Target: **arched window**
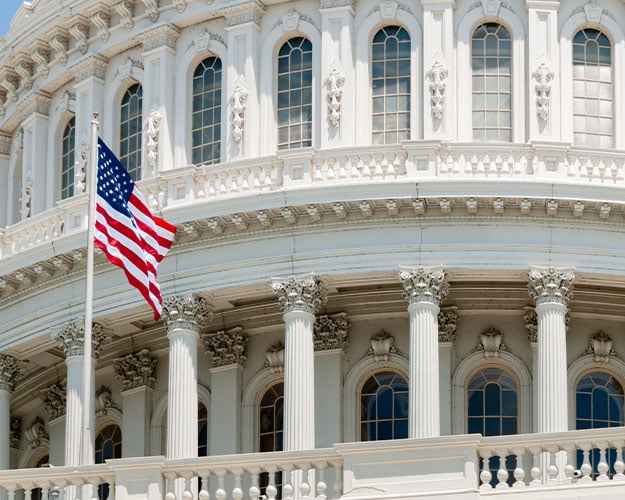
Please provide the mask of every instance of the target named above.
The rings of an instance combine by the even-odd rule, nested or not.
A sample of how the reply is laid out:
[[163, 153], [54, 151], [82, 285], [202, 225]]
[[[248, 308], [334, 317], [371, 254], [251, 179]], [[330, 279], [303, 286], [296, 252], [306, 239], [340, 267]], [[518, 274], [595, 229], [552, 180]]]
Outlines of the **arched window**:
[[360, 441], [369, 441], [408, 438], [408, 385], [406, 379], [399, 373], [392, 371], [384, 371], [373, 374], [365, 381], [360, 392], [361, 411], [360, 424]]
[[613, 144], [613, 94], [612, 53], [610, 41], [603, 33], [595, 29], [586, 28], [580, 31], [573, 37], [573, 95], [574, 99], [573, 112], [574, 145], [581, 146], [603, 148], [611, 148]]
[[198, 457], [208, 456], [208, 415], [207, 408], [202, 402], [198, 402]]
[[511, 64], [512, 60], [511, 37], [509, 31], [500, 24], [489, 22], [476, 27], [472, 37], [472, 91], [473, 107], [472, 120], [474, 141], [489, 141], [510, 142], [512, 137]]
[[[95, 442], [95, 464], [105, 463], [106, 460], [120, 458], [122, 457], [122, 435], [120, 427], [115, 424], [109, 424], [100, 431], [96, 437]], [[109, 498], [109, 486], [107, 482], [98, 487], [98, 495], [101, 500]]]
[[[34, 468], [38, 468], [44, 466], [48, 466], [49, 462], [49, 456], [50, 455], [46, 454], [39, 457], [35, 462], [33, 466]], [[41, 488], [34, 488], [31, 492], [31, 500], [41, 500], [43, 496]]]
[[[258, 414], [259, 444], [258, 449], [260, 452], [283, 451], [283, 422], [284, 400], [284, 382], [278, 382], [268, 388], [264, 393], [260, 401]], [[269, 484], [269, 477], [268, 473], [262, 473], [259, 479], [261, 494], [266, 494], [266, 489]], [[281, 498], [281, 484], [282, 474], [279, 472], [275, 474], [274, 483], [278, 490], [278, 498]]]
[[[594, 371], [585, 374], [580, 378], [575, 387], [575, 421], [576, 429], [588, 429], [621, 426], [625, 425], [625, 417], [624, 413], [625, 403], [623, 386], [614, 376], [607, 372], [601, 371]], [[593, 469], [592, 475], [596, 477], [600, 454], [600, 449], [592, 449], [588, 458]], [[616, 459], [616, 449], [609, 449], [606, 457], [610, 468], [609, 473], [614, 474], [613, 465]], [[577, 452], [578, 468], [585, 461], [581, 450]]]
[[193, 75], [192, 104], [192, 164], [214, 164], [220, 162], [221, 112], [222, 62], [218, 57], [207, 57], [196, 68]]
[[[495, 436], [517, 434], [519, 417], [518, 410], [518, 384], [514, 377], [507, 371], [497, 367], [487, 367], [481, 369], [472, 375], [467, 386], [467, 421], [468, 433], [479, 433], [485, 436]], [[497, 471], [499, 467], [499, 457], [492, 457], [489, 462], [489, 468], [493, 476], [493, 484], [497, 482]], [[507, 456], [506, 461], [506, 468], [509, 472], [508, 482], [512, 484], [514, 480], [512, 473], [516, 464], [513, 456]], [[480, 458], [480, 470], [482, 466]]]
[[278, 130], [278, 150], [291, 149], [312, 146], [312, 44], [308, 39], [301, 37], [296, 37], [290, 39], [283, 44], [278, 53], [278, 68], [277, 73], [278, 83], [277, 108]]
[[139, 84], [134, 84], [124, 93], [121, 103], [120, 136], [120, 155], [119, 159], [134, 180], [140, 179], [141, 173], [142, 129], [142, 86]]
[[388, 26], [379, 30], [375, 35], [372, 43], [371, 70], [372, 106], [372, 144], [393, 144], [410, 138], [410, 65], [411, 45], [410, 36], [406, 30], [398, 26]]
[[72, 117], [68, 122], [63, 132], [62, 140], [61, 163], [61, 199], [65, 199], [74, 195], [74, 185], [75, 139], [75, 117]]

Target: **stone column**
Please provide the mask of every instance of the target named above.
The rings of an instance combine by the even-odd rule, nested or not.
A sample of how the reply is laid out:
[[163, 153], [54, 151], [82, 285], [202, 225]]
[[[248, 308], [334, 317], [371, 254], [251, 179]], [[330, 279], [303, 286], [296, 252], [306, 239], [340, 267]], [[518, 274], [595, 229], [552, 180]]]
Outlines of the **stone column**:
[[0, 470], [10, 469], [10, 452], [11, 444], [10, 440], [11, 428], [10, 405], [12, 394], [18, 379], [21, 374], [21, 370], [16, 361], [12, 356], [0, 354]]
[[90, 443], [91, 450], [85, 464], [82, 463], [81, 450], [82, 421], [83, 411], [83, 371], [84, 349], [84, 322], [81, 318], [64, 324], [53, 334], [54, 339], [58, 341], [66, 356], [67, 375], [66, 398], [66, 412], [65, 455], [64, 465], [88, 465], [94, 463], [95, 415], [95, 364], [99, 354], [100, 345], [105, 336], [102, 326], [97, 323], [93, 323], [92, 332], [91, 387], [92, 400], [86, 404], [90, 405], [89, 413]]
[[146, 348], [136, 353], [130, 354], [114, 362], [115, 377], [122, 383], [122, 406], [123, 412], [122, 441], [122, 458], [150, 456], [150, 445], [149, 436], [152, 407], [152, 397], [155, 381], [155, 372], [157, 361], [156, 357]]
[[438, 316], [442, 299], [447, 295], [446, 275], [442, 267], [417, 268], [401, 266], [400, 275], [404, 289], [403, 295], [409, 304], [410, 328], [409, 419], [409, 438], [435, 437], [440, 435], [439, 367], [438, 348]]
[[566, 316], [568, 304], [571, 297], [574, 278], [573, 269], [563, 268], [546, 268], [532, 267], [529, 272], [529, 293], [536, 305], [537, 323], [537, 345], [536, 402], [536, 428], [537, 432], [558, 432], [568, 430], [566, 331]]
[[167, 438], [167, 458], [191, 458], [197, 456], [197, 407], [198, 403], [197, 380], [197, 346], [200, 330], [209, 314], [207, 300], [192, 293], [181, 296], [171, 296], [163, 302], [163, 316], [169, 341], [169, 370]]
[[313, 326], [316, 312], [326, 299], [326, 295], [319, 281], [313, 273], [303, 275], [272, 279], [272, 287], [278, 298], [279, 306], [284, 312], [283, 318], [285, 323], [284, 406], [284, 451], [310, 450], [315, 448], [314, 367]]
[[209, 435], [210, 455], [224, 455], [240, 453], [241, 449], [241, 397], [243, 385], [243, 370], [247, 360], [246, 349], [249, 338], [240, 326], [230, 330], [209, 334], [202, 337], [210, 365], [211, 379], [211, 397], [215, 403], [210, 409]]

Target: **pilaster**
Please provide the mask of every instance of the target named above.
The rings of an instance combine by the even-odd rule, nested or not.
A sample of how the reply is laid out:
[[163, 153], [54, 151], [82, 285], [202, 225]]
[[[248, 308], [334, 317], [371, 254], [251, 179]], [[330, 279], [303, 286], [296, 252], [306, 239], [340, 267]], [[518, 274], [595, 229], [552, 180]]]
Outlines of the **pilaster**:
[[284, 407], [284, 451], [292, 451], [315, 449], [314, 375], [314, 350], [313, 337], [315, 313], [326, 300], [326, 294], [320, 282], [313, 273], [309, 274], [272, 279], [272, 287], [278, 298], [279, 307], [284, 313], [285, 329], [284, 382], [285, 386]]
[[448, 287], [444, 270], [440, 267], [412, 267], [400, 266], [400, 278], [403, 284], [403, 296], [407, 300], [410, 319], [410, 332], [409, 415], [409, 438], [435, 437], [440, 435], [440, 400], [438, 345], [438, 315], [440, 311], [440, 303], [447, 294]]
[[11, 396], [22, 371], [15, 358], [9, 355], [0, 354], [0, 470], [10, 468], [10, 454], [11, 444], [10, 440], [11, 428], [11, 421], [10, 410]]
[[65, 434], [66, 390], [58, 384], [53, 384], [40, 392], [44, 408], [48, 414], [49, 444], [49, 463], [56, 465], [65, 465]]
[[441, 309], [438, 315], [438, 344], [440, 397], [439, 395], [440, 407], [440, 435], [452, 435], [452, 357], [453, 347], [456, 337], [456, 331], [458, 319], [457, 307], [451, 306]]

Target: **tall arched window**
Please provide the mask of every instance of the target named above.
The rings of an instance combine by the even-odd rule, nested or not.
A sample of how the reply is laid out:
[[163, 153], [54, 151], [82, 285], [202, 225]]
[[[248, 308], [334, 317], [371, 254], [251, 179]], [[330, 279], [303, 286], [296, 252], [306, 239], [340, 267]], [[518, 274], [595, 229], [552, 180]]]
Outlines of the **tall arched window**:
[[[95, 463], [98, 464], [104, 463], [108, 459], [122, 458], [122, 435], [120, 427], [115, 424], [109, 424], [100, 431], [96, 437], [95, 442]], [[109, 498], [109, 485], [107, 483], [99, 486], [98, 491], [99, 498], [102, 500]]]
[[586, 28], [580, 31], [573, 37], [573, 95], [574, 99], [573, 114], [574, 144], [580, 146], [604, 148], [611, 148], [613, 144], [613, 92], [612, 53], [610, 41], [603, 33], [595, 29]]
[[220, 162], [221, 115], [222, 61], [216, 57], [207, 57], [196, 68], [193, 75], [192, 102], [192, 164], [214, 164]]
[[291, 149], [312, 146], [312, 44], [308, 39], [301, 37], [296, 37], [288, 40], [283, 44], [278, 53], [278, 68], [277, 72], [278, 84], [277, 107], [278, 133], [278, 150]]
[[[264, 393], [260, 401], [258, 414], [259, 444], [258, 448], [260, 452], [283, 451], [283, 423], [284, 401], [284, 382], [278, 382], [268, 388]], [[261, 490], [261, 494], [265, 495], [267, 485], [269, 485], [269, 477], [268, 473], [261, 473], [259, 480], [259, 485]], [[274, 483], [278, 490], [278, 498], [281, 498], [281, 484], [282, 474], [279, 472], [275, 474]]]
[[397, 26], [388, 26], [379, 30], [375, 35], [372, 42], [371, 69], [372, 111], [372, 144], [393, 144], [410, 138], [410, 65], [411, 43], [409, 34], [404, 28]]
[[369, 441], [408, 438], [408, 385], [406, 380], [401, 374], [391, 371], [382, 371], [374, 374], [365, 381], [360, 392], [360, 406], [361, 410], [360, 423], [360, 441]]
[[61, 199], [65, 199], [74, 195], [74, 187], [75, 137], [75, 117], [71, 117], [63, 131], [62, 141], [61, 162]]
[[120, 155], [119, 159], [134, 180], [140, 179], [141, 173], [142, 129], [142, 86], [139, 84], [134, 84], [124, 93], [121, 103], [120, 136]]
[[198, 457], [208, 456], [208, 415], [207, 408], [202, 402], [198, 402]]
[[474, 140], [508, 142], [512, 141], [512, 128], [511, 70], [512, 54], [511, 37], [509, 31], [500, 24], [489, 22], [476, 27], [472, 37], [472, 91], [473, 107], [472, 120]]

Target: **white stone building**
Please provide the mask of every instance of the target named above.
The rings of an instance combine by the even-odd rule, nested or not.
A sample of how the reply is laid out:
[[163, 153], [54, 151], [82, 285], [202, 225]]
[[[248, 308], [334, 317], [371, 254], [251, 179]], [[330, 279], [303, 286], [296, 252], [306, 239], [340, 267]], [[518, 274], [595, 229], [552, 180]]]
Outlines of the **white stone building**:
[[[471, 499], [491, 495], [530, 499], [624, 497], [625, 271], [625, 5], [620, 0], [323, 0], [317, 1], [203, 0], [35, 0], [24, 3], [0, 45], [0, 473], [1, 496], [11, 499], [114, 497], [119, 500], [217, 498]], [[80, 460], [81, 386], [87, 199], [83, 189], [92, 112], [100, 112], [101, 135], [131, 171], [154, 211], [178, 226], [178, 239], [158, 270], [166, 309], [160, 322], [119, 270], [96, 253], [91, 459]]]

